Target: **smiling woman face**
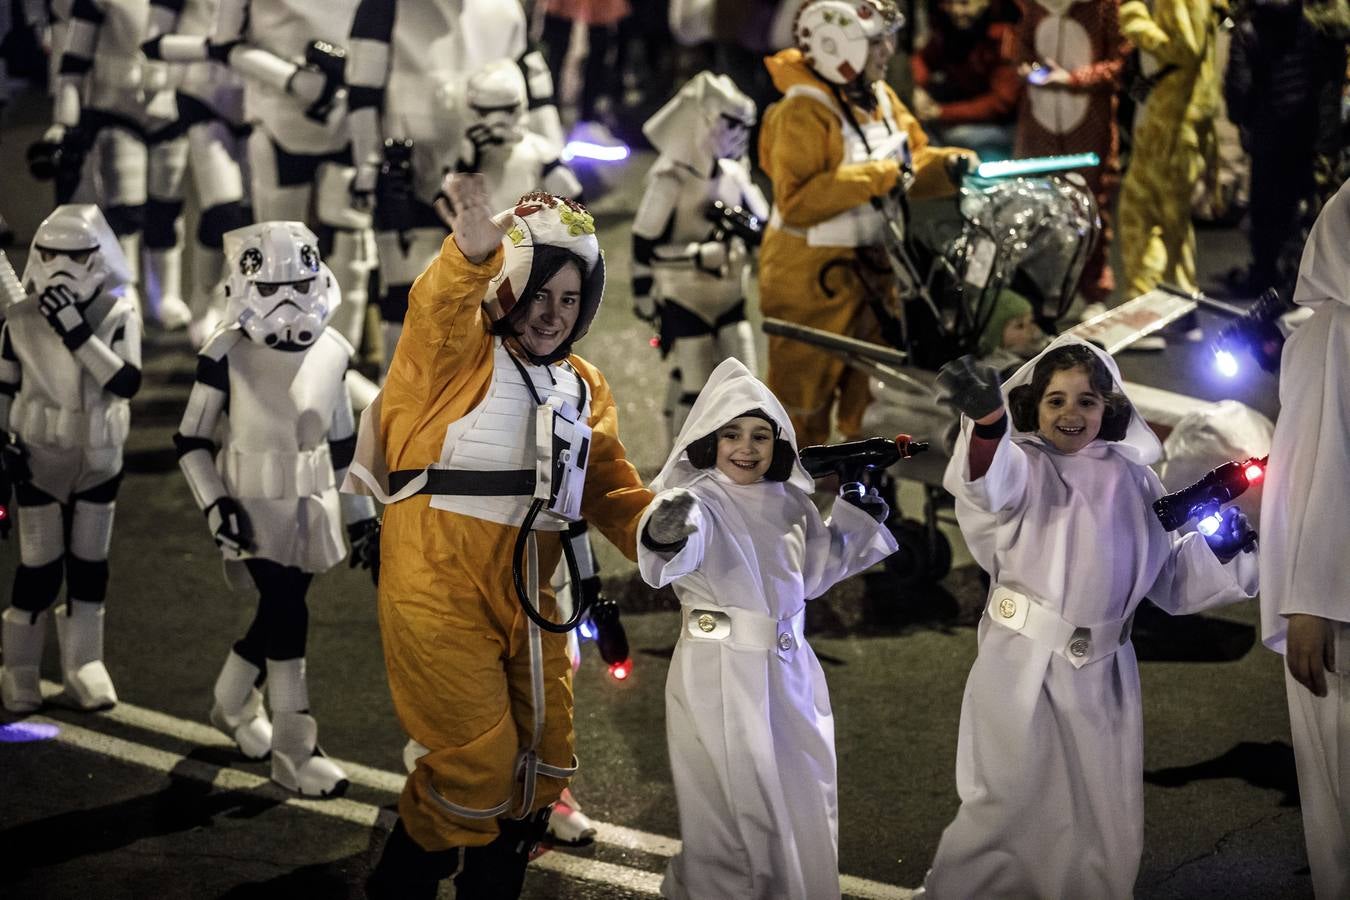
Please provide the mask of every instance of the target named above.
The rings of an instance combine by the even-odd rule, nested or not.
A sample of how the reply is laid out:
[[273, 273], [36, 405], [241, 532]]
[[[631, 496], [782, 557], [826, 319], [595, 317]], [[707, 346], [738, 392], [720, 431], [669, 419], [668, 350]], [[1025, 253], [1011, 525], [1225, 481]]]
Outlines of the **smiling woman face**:
[[1081, 366], [1054, 371], [1038, 404], [1038, 432], [1057, 449], [1068, 454], [1077, 452], [1097, 437], [1100, 431], [1105, 408], [1103, 397], [1092, 388], [1087, 370]]
[[529, 298], [524, 320], [519, 328], [518, 342], [531, 354], [542, 357], [551, 353], [571, 335], [579, 315], [581, 300], [581, 275], [576, 265], [567, 262]]

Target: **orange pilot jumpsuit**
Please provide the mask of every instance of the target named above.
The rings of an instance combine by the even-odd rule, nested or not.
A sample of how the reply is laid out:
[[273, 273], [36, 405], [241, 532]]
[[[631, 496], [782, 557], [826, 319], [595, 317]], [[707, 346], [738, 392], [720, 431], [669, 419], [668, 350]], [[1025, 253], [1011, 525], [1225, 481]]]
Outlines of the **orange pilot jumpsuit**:
[[[492, 810], [510, 799], [509, 817], [535, 813], [556, 800], [568, 779], [539, 774], [529, 809], [519, 809], [524, 793], [516, 768], [522, 749], [534, 744], [541, 766], [565, 770], [574, 766], [573, 695], [565, 636], [542, 631], [543, 727], [535, 743], [529, 621], [518, 603], [512, 580], [512, 554], [518, 528], [430, 506], [430, 496], [417, 494], [386, 507], [383, 522], [379, 617], [390, 689], [397, 714], [408, 735], [427, 748], [400, 797], [399, 812], [412, 839], [428, 850], [487, 845], [499, 832], [495, 816], [467, 817], [450, 812], [443, 801], [472, 810]], [[378, 422], [388, 471], [422, 469], [439, 460], [449, 425], [476, 408], [492, 384], [496, 343], [480, 305], [489, 281], [504, 263], [501, 248], [480, 265], [467, 262], [452, 238], [446, 238], [438, 256], [411, 288], [406, 324], [383, 391]], [[637, 520], [650, 500], [618, 437], [616, 407], [605, 379], [593, 366], [573, 354], [566, 360], [589, 391], [593, 435], [582, 503], [583, 516], [631, 559], [635, 557]], [[538, 531], [539, 572], [554, 572], [561, 553], [558, 531]], [[556, 604], [546, 577], [539, 589], [541, 613], [557, 620]]]
[[[776, 87], [787, 96], [770, 107], [764, 117], [759, 144], [759, 164], [773, 182], [773, 214], [760, 251], [760, 304], [763, 314], [834, 333], [878, 342], [880, 330], [872, 315], [864, 313], [867, 294], [859, 278], [837, 268], [828, 278], [831, 296], [820, 286], [820, 270], [836, 260], [854, 260], [860, 248], [829, 238], [814, 240], [810, 231], [861, 208], [895, 188], [900, 174], [895, 159], [857, 159], [853, 129], [846, 129], [829, 84], [818, 77], [804, 61], [800, 50], [789, 48], [764, 60]], [[838, 428], [846, 439], [859, 436], [863, 413], [871, 397], [864, 376], [824, 351], [784, 337], [769, 336], [767, 384], [789, 412], [800, 445], [817, 444], [830, 439], [830, 411], [838, 394]], [[888, 85], [881, 86], [892, 113], [888, 124], [883, 110], [851, 109], [855, 119], [870, 129], [898, 128], [906, 134], [916, 176], [908, 194], [914, 198], [934, 197], [953, 190], [942, 164], [947, 157], [969, 152], [959, 148], [931, 148], [921, 127]]]

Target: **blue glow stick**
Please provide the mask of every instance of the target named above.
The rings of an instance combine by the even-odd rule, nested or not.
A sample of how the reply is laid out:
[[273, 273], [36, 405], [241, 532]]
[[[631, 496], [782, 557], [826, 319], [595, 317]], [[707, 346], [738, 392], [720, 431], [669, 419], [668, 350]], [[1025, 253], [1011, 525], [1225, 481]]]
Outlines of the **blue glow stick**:
[[626, 145], [610, 146], [583, 141], [569, 141], [564, 148], [561, 157], [563, 161], [569, 161], [578, 158], [609, 162], [625, 160], [631, 152]]
[[1047, 173], [1096, 166], [1101, 162], [1097, 153], [1087, 152], [1076, 154], [1028, 158], [981, 163], [974, 172], [977, 177], [989, 179], [1005, 178]]

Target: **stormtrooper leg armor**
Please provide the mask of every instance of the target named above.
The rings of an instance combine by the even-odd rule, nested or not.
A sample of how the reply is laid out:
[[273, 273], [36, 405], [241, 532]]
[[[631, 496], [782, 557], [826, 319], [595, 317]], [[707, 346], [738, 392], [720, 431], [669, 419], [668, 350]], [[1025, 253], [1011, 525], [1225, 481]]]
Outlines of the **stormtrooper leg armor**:
[[32, 712], [42, 705], [39, 670], [45, 636], [48, 611], [58, 597], [63, 577], [61, 559], [64, 552], [63, 520], [59, 504], [45, 494], [22, 486], [18, 497], [20, 509], [18, 525], [20, 546], [20, 564], [15, 574], [12, 604], [3, 614], [3, 677], [1, 682], [4, 709], [17, 713]]
[[256, 760], [265, 758], [270, 754], [273, 735], [272, 725], [263, 707], [262, 692], [255, 686], [263, 679], [263, 671], [232, 650], [227, 657], [217, 678], [213, 691], [214, 702], [210, 714], [211, 724], [231, 737], [245, 757]]
[[287, 789], [309, 796], [337, 796], [344, 792], [348, 784], [345, 772], [335, 763], [324, 755], [317, 743], [317, 723], [309, 713], [309, 703], [303, 658], [282, 660], [267, 659], [267, 681], [268, 697], [273, 711], [272, 758], [272, 779]]
[[55, 611], [66, 700], [76, 707], [87, 710], [107, 708], [117, 703], [117, 695], [103, 661], [104, 603], [108, 578], [107, 560], [115, 509], [114, 499], [120, 480], [118, 476], [91, 490], [74, 496], [71, 516], [70, 548], [66, 558], [67, 603]]
[[147, 269], [144, 281], [149, 316], [165, 328], [172, 330], [185, 327], [191, 319], [191, 314], [182, 296], [183, 208], [182, 190], [187, 161], [188, 142], [177, 126], [170, 126], [166, 132], [151, 138], [148, 150], [147, 201], [144, 235]]
[[223, 319], [223, 311], [213, 302], [216, 287], [224, 276], [223, 236], [227, 232], [250, 224], [251, 218], [245, 199], [245, 174], [240, 161], [244, 159], [244, 141], [228, 123], [213, 117], [191, 124], [187, 133], [189, 161], [200, 211], [194, 251], [193, 286], [189, 307], [193, 323], [190, 327], [190, 337], [195, 345], [201, 346]]
[[93, 140], [91, 167], [99, 196], [97, 200], [117, 238], [131, 271], [131, 280], [126, 288], [128, 296], [140, 303], [142, 280], [140, 258], [148, 195], [147, 190], [148, 149], [142, 136], [121, 125], [108, 124], [99, 129]]

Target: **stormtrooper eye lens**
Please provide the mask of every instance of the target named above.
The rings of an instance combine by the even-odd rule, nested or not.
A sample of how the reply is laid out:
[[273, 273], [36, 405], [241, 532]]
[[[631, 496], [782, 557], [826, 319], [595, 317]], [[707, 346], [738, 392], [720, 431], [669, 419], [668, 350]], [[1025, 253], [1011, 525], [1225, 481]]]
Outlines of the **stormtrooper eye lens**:
[[269, 297], [275, 294], [279, 288], [281, 284], [273, 283], [256, 282], [255, 287], [260, 297]]
[[84, 265], [93, 252], [92, 248], [87, 250], [74, 251], [67, 254], [77, 265]]
[[55, 251], [44, 248], [38, 248], [40, 257], [43, 262], [50, 262], [58, 256], [59, 254]]
[[310, 291], [313, 284], [313, 279], [306, 279], [306, 280], [295, 282], [291, 285], [295, 292], [301, 294], [308, 294]]

